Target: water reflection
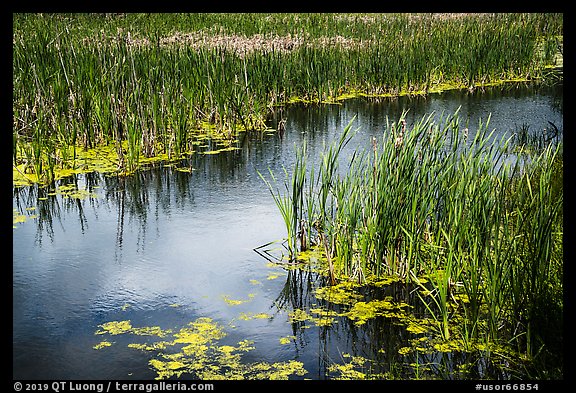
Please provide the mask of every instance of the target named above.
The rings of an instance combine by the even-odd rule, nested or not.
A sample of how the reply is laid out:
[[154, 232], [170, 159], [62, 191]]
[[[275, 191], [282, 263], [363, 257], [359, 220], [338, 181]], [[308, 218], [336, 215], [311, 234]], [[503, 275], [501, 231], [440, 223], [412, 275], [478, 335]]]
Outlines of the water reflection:
[[[468, 379], [524, 379], [532, 375], [512, 359], [502, 359], [497, 356], [487, 357], [485, 352], [462, 348], [446, 352], [429, 349], [429, 340], [434, 340], [434, 336], [407, 330], [407, 324], [402, 317], [392, 315], [368, 318], [363, 324], [343, 316], [352, 307], [317, 298], [315, 292], [326, 285], [327, 278], [305, 268], [290, 268], [283, 288], [274, 303], [278, 309], [289, 315], [298, 314], [291, 321], [295, 357], [305, 361], [309, 374], [305, 377], [316, 379], [443, 379], [447, 380]], [[393, 303], [409, 303], [410, 307], [408, 313], [421, 319], [432, 318], [417, 294], [417, 288], [397, 283], [380, 287], [360, 287], [359, 292], [363, 296], [356, 301], [368, 303], [373, 300], [389, 299]], [[302, 312], [318, 316], [313, 318], [302, 317]]]
[[[469, 353], [425, 354], [411, 352], [399, 363], [398, 350], [409, 345], [414, 336], [392, 318], [377, 317], [359, 326], [347, 317], [337, 317], [337, 322], [321, 326], [309, 321], [290, 320], [290, 311], [318, 309], [342, 314], [346, 307], [316, 298], [314, 290], [323, 285], [324, 276], [305, 270], [287, 270], [282, 278], [270, 279], [270, 272], [282, 269], [265, 265], [267, 261], [253, 251], [254, 247], [285, 237], [283, 222], [258, 172], [282, 174], [282, 167], [290, 168], [294, 159], [294, 146], [307, 141], [312, 166], [325, 145], [333, 141], [354, 115], [359, 131], [347, 151], [369, 148], [370, 138], [381, 134], [388, 119], [394, 122], [403, 110], [409, 109], [408, 124], [429, 112], [450, 113], [461, 106], [460, 114], [471, 128], [492, 112], [491, 127], [506, 133], [527, 122], [532, 129], [544, 128], [551, 121], [563, 130], [562, 88], [527, 87], [479, 92], [451, 92], [436, 96], [371, 100], [350, 100], [341, 105], [285, 108], [276, 120], [287, 119], [285, 133], [244, 134], [237, 144], [238, 150], [212, 155], [195, 154], [170, 166], [159, 163], [128, 177], [91, 173], [72, 176], [49, 187], [22, 187], [13, 189], [13, 207], [18, 213], [30, 217], [25, 223], [17, 223], [13, 233], [13, 375], [15, 379], [126, 378], [154, 378], [147, 364], [150, 354], [131, 351], [120, 344], [106, 352], [91, 349], [99, 340], [93, 335], [98, 325], [111, 320], [131, 319], [134, 325], [173, 328], [207, 315], [230, 327], [230, 341], [253, 338], [257, 349], [247, 357], [255, 361], [301, 360], [308, 371], [306, 378], [324, 378], [339, 375], [332, 365], [354, 362], [344, 353], [372, 360], [355, 368], [397, 378], [427, 377], [456, 378], [460, 374], [455, 365], [477, 361], [470, 375], [503, 375]], [[362, 295], [369, 298], [411, 299], [413, 305], [419, 304], [408, 288], [390, 287]], [[272, 319], [239, 321], [240, 312], [272, 312]], [[222, 297], [251, 301], [232, 307]], [[279, 337], [295, 336], [290, 345], [279, 345]], [[427, 310], [415, 308], [412, 312], [425, 319]], [[194, 169], [190, 173], [177, 171], [177, 167]]]

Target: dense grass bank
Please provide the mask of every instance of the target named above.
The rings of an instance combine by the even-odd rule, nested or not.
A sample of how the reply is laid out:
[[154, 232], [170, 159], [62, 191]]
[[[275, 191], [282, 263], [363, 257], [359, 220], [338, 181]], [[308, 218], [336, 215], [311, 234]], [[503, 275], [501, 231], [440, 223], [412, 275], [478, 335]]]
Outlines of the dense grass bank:
[[553, 64], [562, 45], [563, 23], [561, 14], [390, 14], [13, 14], [13, 153], [14, 175], [31, 181], [51, 182], [59, 169], [76, 169], [78, 150], [107, 145], [115, 149], [117, 172], [134, 172], [143, 158], [162, 156], [169, 160], [195, 151], [195, 136], [208, 134], [229, 146], [233, 145], [238, 131], [266, 129], [268, 118], [277, 106], [296, 100], [311, 102], [333, 102], [348, 95], [421, 94], [448, 87], [470, 88], [495, 81], [518, 79], [543, 79], [546, 65]]
[[320, 247], [326, 257], [328, 284], [351, 280], [370, 283], [370, 278], [393, 277], [421, 289], [420, 298], [434, 319], [437, 334], [447, 342], [458, 343], [454, 348], [489, 348], [492, 344], [503, 345], [527, 360], [541, 362], [536, 368], [539, 376], [549, 377], [560, 373], [563, 313], [563, 154], [561, 141], [530, 146], [524, 142], [494, 139], [487, 121], [470, 132], [456, 113], [434, 121], [432, 115], [426, 116], [412, 126], [407, 126], [403, 115], [397, 122], [389, 123], [383, 137], [350, 157], [341, 157], [342, 149], [354, 134], [349, 123], [339, 140], [324, 150], [319, 167], [311, 166], [307, 160], [306, 146], [297, 147], [294, 167], [286, 170], [285, 187], [279, 187], [272, 178], [262, 175], [272, 194], [285, 221], [288, 235], [287, 247], [292, 258], [313, 247]]

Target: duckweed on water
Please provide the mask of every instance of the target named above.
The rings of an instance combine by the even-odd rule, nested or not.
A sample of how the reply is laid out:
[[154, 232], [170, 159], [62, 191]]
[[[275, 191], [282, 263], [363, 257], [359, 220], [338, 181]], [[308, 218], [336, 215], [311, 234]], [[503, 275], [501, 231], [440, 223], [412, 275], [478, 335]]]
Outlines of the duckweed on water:
[[339, 314], [325, 310], [317, 309], [310, 309], [310, 312], [315, 314], [318, 316], [311, 316], [310, 319], [316, 326], [330, 326], [339, 321], [334, 317], [339, 315]]
[[346, 353], [342, 356], [346, 358], [351, 358], [351, 360], [342, 364], [333, 364], [328, 367], [328, 371], [333, 374], [334, 374], [333, 379], [354, 380], [359, 380], [366, 379], [367, 373], [357, 370], [357, 368], [363, 368], [365, 363], [367, 362], [367, 359], [362, 357], [356, 356], [352, 356]]
[[[402, 369], [414, 374], [413, 378], [438, 378], [439, 370], [450, 370], [457, 366], [458, 378], [468, 378], [471, 372], [478, 372], [477, 362], [481, 362], [503, 372], [508, 372], [515, 367], [525, 367], [529, 359], [520, 353], [509, 343], [462, 336], [463, 328], [468, 322], [466, 315], [466, 307], [470, 302], [469, 296], [458, 286], [453, 288], [447, 306], [450, 314], [449, 339], [442, 334], [442, 322], [435, 319], [432, 314], [417, 310], [424, 289], [429, 287], [433, 274], [426, 277], [415, 277], [419, 284], [410, 292], [419, 294], [411, 304], [396, 300], [390, 296], [377, 296], [375, 300], [368, 298], [378, 292], [396, 291], [394, 288], [405, 290], [407, 286], [397, 277], [385, 277], [367, 276], [364, 284], [350, 281], [342, 281], [335, 285], [312, 289], [317, 299], [321, 301], [321, 305], [313, 304], [307, 309], [295, 309], [288, 313], [290, 323], [299, 323], [299, 328], [308, 328], [313, 326], [330, 327], [339, 322], [346, 320], [352, 321], [355, 326], [361, 327], [369, 322], [384, 319], [406, 331], [407, 340], [394, 349]], [[375, 370], [380, 370], [384, 366], [376, 360], [363, 361], [358, 357], [351, 361], [346, 361], [342, 364], [329, 364], [328, 369], [331, 379], [357, 379], [406, 378], [406, 375], [387, 372], [380, 374]], [[439, 359], [453, 359], [453, 364], [449, 366], [442, 363], [438, 363]], [[487, 324], [479, 323], [475, 327], [480, 331], [485, 331]], [[480, 304], [479, 308], [487, 313], [486, 304]], [[461, 359], [471, 359], [477, 365], [472, 365]], [[315, 263], [326, 264], [325, 259], [319, 259]], [[305, 265], [299, 265], [305, 270], [311, 270]], [[315, 271], [324, 271], [316, 268]]]
[[249, 301], [250, 300], [246, 300], [232, 299], [227, 295], [222, 295], [222, 299], [223, 299], [225, 303], [231, 306], [234, 306], [243, 304]]
[[279, 338], [279, 342], [281, 345], [285, 345], [290, 343], [297, 338], [295, 337], [297, 336], [291, 335], [289, 336]]
[[17, 209], [13, 208], [13, 229], [17, 228], [16, 224], [23, 223], [30, 219], [34, 219], [38, 217], [36, 214], [33, 214], [30, 212], [35, 211], [35, 207], [30, 207], [32, 208], [26, 208], [26, 214], [20, 214]]
[[113, 344], [110, 342], [105, 340], [95, 345], [93, 348], [97, 350], [98, 349], [100, 349], [111, 346]]
[[367, 302], [360, 301], [355, 303], [349, 311], [343, 314], [353, 321], [358, 325], [362, 325], [368, 320], [380, 316], [387, 316], [392, 312], [396, 312], [391, 315], [398, 315], [395, 313], [404, 311], [410, 305], [403, 303], [394, 303], [389, 298], [382, 300], [374, 300]]
[[255, 319], [268, 319], [272, 317], [271, 315], [263, 312], [259, 313], [243, 312], [241, 312], [238, 318], [241, 320], [246, 320], [244, 321]]
[[317, 298], [321, 299], [337, 304], [352, 304], [362, 298], [363, 296], [353, 291], [355, 287], [356, 288], [360, 287], [360, 285], [354, 282], [350, 281], [344, 281], [332, 286], [318, 288], [315, 293]]
[[136, 335], [151, 336], [165, 337], [173, 332], [170, 329], [164, 330], [157, 326], [153, 326], [151, 327], [146, 327], [134, 328], [130, 331]]
[[113, 321], [105, 323], [99, 326], [103, 329], [97, 331], [96, 334], [108, 334], [115, 335], [127, 333], [132, 330], [132, 326], [130, 320], [126, 320], [124, 321]]
[[173, 332], [170, 330], [164, 330], [157, 326], [147, 327], [141, 327], [137, 328], [132, 326], [130, 320], [126, 320], [122, 321], [113, 321], [98, 325], [103, 329], [96, 331], [96, 334], [105, 334], [116, 335], [128, 333], [145, 336], [153, 336], [164, 337]]
[[[144, 327], [136, 328], [131, 325], [130, 321], [115, 321], [102, 324], [96, 334], [109, 334], [113, 335], [126, 334], [145, 335], [163, 337], [169, 335], [172, 340], [141, 344], [137, 343], [128, 344], [129, 348], [145, 351], [156, 352], [155, 356], [149, 360], [149, 365], [157, 374], [156, 379], [164, 379], [172, 377], [180, 377], [185, 374], [200, 379], [288, 379], [292, 376], [303, 376], [307, 372], [303, 367], [303, 363], [292, 360], [286, 362], [268, 363], [263, 362], [251, 363], [243, 363], [242, 354], [256, 349], [252, 340], [243, 340], [234, 345], [219, 345], [219, 341], [227, 335], [218, 323], [207, 317], [200, 317], [174, 333], [172, 330], [163, 330], [157, 327]], [[92, 348], [99, 350], [110, 346], [113, 344], [103, 341]], [[175, 348], [180, 350], [173, 352]]]
[[289, 312], [288, 314], [289, 318], [290, 323], [297, 322], [303, 322], [312, 320], [312, 317], [305, 311], [301, 309], [295, 308], [294, 310]]
[[128, 347], [131, 348], [148, 351], [158, 350], [165, 349], [170, 345], [171, 345], [171, 342], [163, 341], [158, 341], [160, 342], [156, 342], [149, 344], [144, 344], [132, 343], [128, 344]]
[[216, 150], [202, 152], [202, 154], [207, 155], [211, 155], [218, 154], [222, 152], [230, 151], [239, 150], [240, 148], [233, 146], [229, 146], [231, 147], [227, 147]]
[[[287, 311], [287, 322], [299, 326], [298, 334], [304, 334], [304, 329], [314, 327], [329, 329], [353, 326], [357, 329], [370, 329], [383, 321], [406, 333], [396, 346], [380, 348], [376, 353], [394, 357], [396, 369], [376, 358], [372, 359], [341, 352], [342, 362], [330, 360], [326, 367], [326, 377], [333, 379], [351, 379], [438, 378], [442, 372], [449, 372], [455, 378], [467, 378], [478, 370], [478, 362], [505, 372], [517, 366], [522, 367], [526, 359], [505, 342], [498, 342], [462, 337], [460, 328], [467, 319], [462, 305], [469, 302], [467, 295], [455, 289], [451, 297], [450, 308], [451, 322], [449, 326], [449, 339], [442, 334], [441, 322], [426, 314], [420, 315], [415, 306], [395, 299], [391, 296], [381, 295], [371, 299], [379, 291], [388, 294], [396, 288], [406, 288], [393, 277], [368, 278], [364, 284], [344, 280], [333, 286], [311, 289], [318, 302], [311, 302], [308, 306]], [[147, 327], [134, 327], [130, 320], [108, 322], [100, 325], [97, 334], [144, 336], [147, 340], [127, 343], [128, 348], [150, 353], [149, 366], [156, 374], [157, 379], [188, 377], [200, 379], [287, 379], [301, 377], [307, 373], [303, 363], [293, 360], [274, 363], [245, 361], [245, 354], [255, 349], [254, 341], [242, 340], [235, 344], [221, 341], [228, 336], [224, 327], [210, 318], [201, 317], [178, 329], [163, 329], [157, 326]], [[273, 319], [274, 315], [263, 312], [240, 312], [237, 320]], [[283, 346], [297, 342], [297, 334], [278, 337], [277, 345]], [[230, 305], [241, 304], [253, 298], [255, 294], [248, 294], [247, 299], [237, 300], [222, 294], [223, 299]], [[92, 346], [96, 350], [107, 350], [117, 342], [104, 340]], [[298, 267], [306, 271], [313, 270], [304, 264]], [[419, 282], [423, 287], [427, 280], [422, 278]], [[477, 325], [478, 330], [486, 329], [484, 325]], [[286, 266], [285, 270], [292, 270], [294, 266]]]
[[[335, 316], [339, 316], [339, 314], [335, 313], [332, 314], [328, 311], [321, 309], [316, 308], [309, 311], [319, 316], [314, 316], [301, 309], [295, 309], [288, 313], [288, 319], [290, 323], [306, 322], [310, 322], [319, 327], [330, 326], [333, 324], [338, 322]], [[304, 324], [299, 327], [304, 328], [308, 328], [312, 326]]]
[[[400, 368], [416, 373], [415, 378], [437, 378], [438, 358], [460, 354], [470, 354], [476, 359], [490, 358], [490, 364], [504, 370], [522, 360], [522, 356], [504, 344], [482, 342], [478, 340], [466, 340], [457, 334], [457, 327], [464, 317], [455, 311], [451, 328], [451, 339], [447, 340], [441, 335], [438, 322], [431, 318], [417, 318], [412, 305], [395, 301], [389, 296], [375, 300], [366, 300], [360, 291], [367, 288], [355, 283], [343, 282], [331, 288], [339, 295], [331, 297], [336, 302], [320, 299], [322, 304], [313, 303], [306, 309], [295, 308], [287, 313], [289, 323], [299, 323], [301, 329], [316, 327], [330, 328], [337, 324], [349, 326], [341, 321], [348, 320], [359, 328], [371, 321], [384, 318], [408, 332], [407, 340], [393, 350], [397, 354]], [[202, 317], [179, 329], [162, 329], [156, 326], [148, 327], [134, 327], [130, 320], [108, 322], [98, 326], [97, 334], [147, 336], [148, 342], [130, 342], [128, 348], [153, 353], [149, 365], [159, 379], [184, 376], [201, 379], [286, 379], [306, 375], [303, 363], [292, 360], [286, 362], [270, 363], [263, 362], [249, 363], [245, 361], [244, 354], [255, 349], [254, 342], [249, 340], [241, 340], [234, 345], [229, 343], [222, 345], [221, 340], [227, 337], [224, 327], [210, 318]], [[332, 362], [326, 366], [329, 379], [377, 379], [406, 378], [403, 374], [391, 371], [381, 372], [383, 366], [378, 360], [342, 353], [342, 363]], [[267, 313], [240, 312], [238, 320], [270, 319], [274, 316]], [[458, 367], [458, 375], [464, 378], [472, 367], [457, 362], [453, 367]], [[115, 343], [104, 339], [92, 347], [96, 350], [106, 350]], [[287, 345], [298, 339], [296, 335], [278, 337], [278, 345]], [[394, 284], [394, 280], [387, 284], [380, 282], [378, 288]], [[379, 353], [391, 353], [389, 348], [381, 348]], [[327, 294], [326, 288], [321, 294]]]
[[373, 372], [374, 361], [361, 356], [357, 356], [347, 353], [342, 353], [342, 358], [343, 362], [341, 364], [335, 363], [328, 366], [328, 372], [330, 373], [331, 379], [338, 380], [388, 380], [396, 378], [390, 372], [380, 373]]

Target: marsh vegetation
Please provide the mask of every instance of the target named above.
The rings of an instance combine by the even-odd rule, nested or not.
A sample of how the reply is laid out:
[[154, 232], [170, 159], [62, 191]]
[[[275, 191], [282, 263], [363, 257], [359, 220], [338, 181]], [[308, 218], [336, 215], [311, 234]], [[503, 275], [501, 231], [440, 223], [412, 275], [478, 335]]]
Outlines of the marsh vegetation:
[[371, 145], [344, 159], [338, 156], [353, 135], [352, 120], [344, 129], [339, 139], [322, 151], [319, 168], [307, 167], [306, 145], [296, 148], [296, 159], [282, 188], [271, 171], [271, 181], [262, 175], [286, 224], [287, 238], [287, 263], [298, 263], [298, 255], [314, 247], [321, 249], [325, 264], [326, 286], [350, 281], [365, 284], [386, 278], [400, 281], [421, 291], [419, 297], [430, 314], [436, 334], [447, 342], [456, 339], [461, 349], [477, 346], [504, 345], [528, 360], [554, 347], [562, 320], [563, 297], [563, 164], [561, 143], [536, 144], [526, 153], [527, 144], [516, 145], [516, 153], [512, 155], [511, 139], [493, 138], [494, 130], [489, 133], [489, 119], [469, 131], [456, 113], [434, 120], [432, 115], [425, 116], [411, 126], [407, 125], [404, 112], [397, 121], [388, 123], [381, 139], [373, 138]]
[[13, 14], [13, 156], [14, 176], [26, 181], [47, 183], [61, 176], [59, 169], [76, 170], [81, 166], [77, 151], [107, 146], [116, 153], [112, 163], [118, 173], [132, 173], [145, 158], [174, 159], [191, 154], [206, 142], [195, 137], [207, 135], [218, 147], [233, 148], [241, 131], [268, 129], [269, 119], [286, 103], [297, 101], [314, 102], [335, 102], [342, 98], [359, 95], [423, 94], [448, 88], [472, 88], [506, 80], [540, 80], [548, 74], [546, 66], [556, 64], [562, 48], [562, 16], [557, 14], [415, 14], [231, 14]]
[[[48, 378], [95, 377], [246, 379], [563, 379], [563, 231], [562, 14], [13, 14], [13, 53], [14, 319], [15, 377], [30, 377], [33, 369]], [[81, 348], [70, 355], [59, 335]], [[51, 361], [49, 353], [62, 353], [65, 365]], [[533, 86], [554, 88], [541, 96]], [[30, 294], [46, 294], [36, 305]], [[39, 346], [37, 328], [46, 339]]]

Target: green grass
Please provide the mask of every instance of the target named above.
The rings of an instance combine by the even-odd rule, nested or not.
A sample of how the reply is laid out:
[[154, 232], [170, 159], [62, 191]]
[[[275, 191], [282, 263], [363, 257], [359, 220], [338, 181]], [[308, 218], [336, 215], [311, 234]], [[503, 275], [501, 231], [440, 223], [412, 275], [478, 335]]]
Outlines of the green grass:
[[[55, 178], [54, 170], [75, 166], [75, 156], [69, 150], [114, 144], [117, 149], [119, 172], [130, 173], [137, 168], [140, 158], [163, 154], [173, 157], [191, 153], [191, 137], [200, 134], [216, 134], [218, 138], [234, 142], [238, 131], [266, 129], [266, 120], [275, 106], [298, 100], [310, 103], [331, 102], [348, 95], [423, 94], [450, 86], [467, 88], [502, 80], [543, 78], [546, 65], [554, 62], [562, 41], [563, 23], [561, 14], [509, 14], [452, 16], [424, 14], [55, 14], [13, 14], [13, 130], [14, 166], [22, 166], [40, 182], [50, 182]], [[130, 149], [124, 153], [121, 147], [126, 140]]]
[[[307, 229], [313, 245], [324, 246], [331, 274], [340, 280], [352, 279], [362, 281], [369, 276], [383, 277], [396, 276], [408, 284], [416, 284], [426, 291], [419, 297], [435, 321], [439, 334], [445, 340], [456, 338], [465, 342], [504, 343], [528, 359], [557, 352], [563, 308], [563, 226], [562, 143], [551, 143], [536, 150], [517, 150], [510, 139], [497, 139], [489, 128], [489, 120], [478, 124], [473, 136], [456, 113], [434, 120], [433, 114], [425, 116], [411, 127], [406, 126], [403, 114], [397, 122], [389, 123], [381, 140], [374, 140], [365, 150], [355, 152], [352, 157], [340, 157], [341, 148], [352, 136], [351, 123], [344, 129], [340, 140], [327, 147], [322, 155], [318, 174], [311, 172], [282, 194], [276, 194], [277, 202], [304, 198], [285, 213], [286, 222], [298, 222]], [[292, 179], [300, 178], [310, 164], [298, 159], [292, 169]], [[346, 171], [338, 172], [338, 164], [347, 163]], [[296, 148], [297, 155], [302, 156], [306, 149]], [[293, 237], [295, 227], [286, 227]]]

